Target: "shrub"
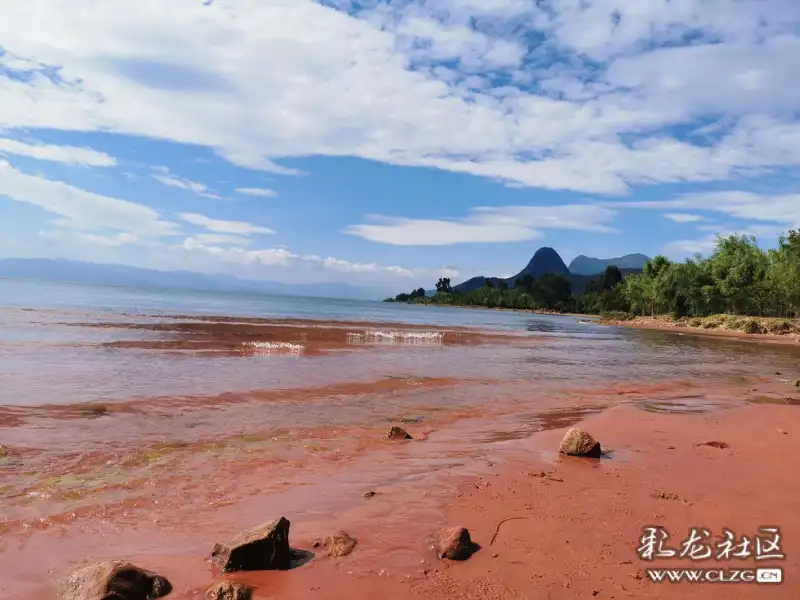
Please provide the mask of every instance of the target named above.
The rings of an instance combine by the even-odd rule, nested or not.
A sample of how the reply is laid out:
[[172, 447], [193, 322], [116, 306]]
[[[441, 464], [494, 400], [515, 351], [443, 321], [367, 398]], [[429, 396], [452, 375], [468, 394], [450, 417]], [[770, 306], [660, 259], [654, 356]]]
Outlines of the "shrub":
[[785, 320], [770, 320], [767, 325], [767, 328], [770, 333], [777, 334], [787, 334], [793, 331], [793, 326], [790, 321], [783, 319]]
[[750, 334], [757, 334], [762, 333], [762, 328], [758, 321], [754, 319], [749, 319], [744, 322], [743, 327], [742, 327], [745, 333]]

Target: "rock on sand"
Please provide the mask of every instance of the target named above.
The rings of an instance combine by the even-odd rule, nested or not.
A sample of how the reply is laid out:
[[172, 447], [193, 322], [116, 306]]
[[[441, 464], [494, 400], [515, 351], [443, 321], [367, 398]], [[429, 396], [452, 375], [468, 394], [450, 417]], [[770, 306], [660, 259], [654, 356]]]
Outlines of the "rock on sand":
[[285, 570], [290, 567], [292, 555], [289, 543], [289, 534], [290, 522], [283, 517], [279, 519], [257, 526], [234, 537], [225, 542], [215, 544], [211, 557], [211, 562], [224, 572], [251, 570]]
[[325, 539], [324, 546], [329, 557], [341, 557], [349, 555], [354, 549], [357, 543], [357, 541], [344, 531], [342, 531]]
[[165, 596], [172, 591], [172, 587], [167, 579], [126, 562], [118, 561], [106, 561], [88, 565], [78, 569], [58, 583], [58, 600], [154, 600]]
[[574, 426], [567, 431], [560, 445], [559, 452], [567, 455], [599, 458], [602, 454], [601, 444], [597, 441], [587, 432]]
[[252, 588], [234, 582], [226, 581], [221, 581], [214, 585], [206, 591], [205, 599], [210, 600], [250, 600], [252, 596]]
[[439, 533], [436, 548], [437, 553], [440, 558], [447, 558], [451, 560], [466, 560], [476, 551], [477, 545], [472, 542], [469, 531], [463, 527], [451, 527], [441, 530]]
[[387, 439], [392, 440], [409, 440], [413, 439], [411, 435], [406, 431], [402, 428], [396, 426], [392, 426], [389, 430], [386, 435]]

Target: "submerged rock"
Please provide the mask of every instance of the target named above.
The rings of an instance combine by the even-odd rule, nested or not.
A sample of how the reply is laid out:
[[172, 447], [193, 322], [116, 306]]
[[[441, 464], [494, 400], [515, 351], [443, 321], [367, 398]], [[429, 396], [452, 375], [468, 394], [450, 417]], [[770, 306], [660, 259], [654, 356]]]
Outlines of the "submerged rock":
[[354, 549], [357, 543], [357, 541], [344, 531], [342, 531], [337, 534], [326, 538], [324, 544], [325, 549], [329, 557], [341, 557], [349, 555]]
[[413, 439], [411, 435], [406, 431], [402, 428], [396, 426], [392, 426], [389, 430], [386, 435], [387, 439], [392, 440], [409, 440]]
[[58, 584], [58, 600], [154, 600], [167, 595], [172, 591], [172, 586], [166, 578], [123, 561], [107, 561], [88, 565], [78, 569]]
[[251, 600], [253, 588], [229, 581], [222, 581], [214, 585], [206, 591], [205, 598], [208, 600]]
[[225, 572], [248, 570], [285, 570], [290, 568], [292, 557], [292, 553], [289, 544], [289, 534], [290, 522], [283, 517], [279, 519], [257, 526], [238, 535], [223, 543], [215, 544], [211, 556], [211, 562], [221, 570]]
[[472, 542], [469, 531], [463, 527], [452, 527], [444, 529], [439, 532], [436, 548], [437, 553], [440, 558], [447, 558], [451, 560], [467, 560], [477, 549], [477, 545]]
[[587, 432], [574, 426], [567, 431], [560, 445], [559, 452], [566, 455], [599, 458], [602, 454], [601, 444], [597, 441]]

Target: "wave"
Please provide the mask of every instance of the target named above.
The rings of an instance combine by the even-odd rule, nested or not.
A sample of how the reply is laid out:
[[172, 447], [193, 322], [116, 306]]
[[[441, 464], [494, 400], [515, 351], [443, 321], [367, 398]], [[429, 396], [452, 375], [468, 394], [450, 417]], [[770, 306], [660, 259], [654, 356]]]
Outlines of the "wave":
[[444, 340], [444, 332], [395, 331], [370, 330], [362, 333], [347, 333], [347, 344], [384, 344], [388, 345], [397, 344], [422, 345], [442, 345]]
[[303, 352], [306, 347], [302, 344], [286, 342], [244, 342], [243, 344], [247, 350], [254, 354], [299, 354]]

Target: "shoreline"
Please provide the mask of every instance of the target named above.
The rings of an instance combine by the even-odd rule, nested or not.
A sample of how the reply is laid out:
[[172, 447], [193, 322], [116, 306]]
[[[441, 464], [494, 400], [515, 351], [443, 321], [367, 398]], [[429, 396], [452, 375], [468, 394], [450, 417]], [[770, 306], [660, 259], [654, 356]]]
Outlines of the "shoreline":
[[[652, 330], [680, 334], [690, 334], [707, 337], [718, 338], [740, 341], [789, 345], [800, 343], [800, 330], [796, 333], [750, 333], [740, 330], [735, 330], [706, 328], [701, 325], [691, 326], [674, 321], [671, 317], [664, 316], [652, 317], [634, 317], [630, 319], [610, 319], [598, 314], [575, 313], [538, 309], [522, 309], [502, 307], [492, 307], [429, 303], [408, 303], [413, 305], [476, 310], [497, 311], [550, 316], [560, 316], [576, 318], [587, 320], [599, 325], [645, 330]], [[762, 319], [753, 317], [732, 317], [742, 319]], [[698, 319], [704, 321], [709, 318]]]
[[[545, 342], [537, 337], [518, 344], [513, 335], [500, 340], [455, 338], [456, 345], [375, 344], [358, 353], [336, 351], [303, 357], [208, 353], [207, 348], [261, 339], [319, 344], [347, 343], [347, 328], [298, 328], [301, 323], [243, 323], [237, 316], [232, 322], [147, 324], [117, 329], [81, 324], [110, 358], [143, 356], [168, 366], [170, 377], [199, 382], [198, 391], [166, 391], [163, 376], [152, 376], [154, 392], [119, 403], [0, 410], [2, 440], [0, 487], [11, 501], [0, 512], [0, 596], [13, 600], [52, 600], [52, 581], [87, 560], [125, 560], [168, 577], [175, 589], [168, 600], [197, 600], [212, 583], [226, 578], [256, 587], [254, 598], [341, 600], [353, 598], [492, 600], [575, 597], [656, 598], [673, 591], [637, 578], [645, 564], [635, 557], [637, 528], [664, 520], [676, 531], [690, 526], [729, 527], [751, 536], [760, 524], [743, 517], [753, 512], [753, 490], [759, 490], [756, 508], [786, 530], [787, 540], [800, 537], [793, 528], [795, 484], [773, 485], [789, 472], [798, 437], [792, 427], [800, 391], [782, 377], [800, 378], [795, 355], [782, 349], [733, 349], [637, 336], [582, 336]], [[316, 554], [312, 561], [290, 571], [219, 574], [207, 563], [212, 544], [281, 515], [290, 520], [292, 547]], [[431, 547], [438, 528], [465, 525], [482, 549], [466, 562], [440, 561]], [[558, 444], [568, 426], [584, 426], [613, 452], [602, 460], [559, 457]], [[343, 529], [359, 542], [351, 555], [330, 559], [314, 542]], [[206, 350], [167, 354], [152, 337], [202, 341]], [[107, 346], [109, 331], [113, 338], [143, 335], [149, 347]], [[689, 586], [702, 598], [722, 587], [734, 598], [748, 586]], [[222, 370], [238, 384], [223, 383], [217, 392], [203, 374]], [[414, 439], [407, 442], [386, 440], [389, 425], [404, 426]], [[251, 375], [272, 372], [279, 368], [273, 388]], [[730, 447], [697, 446], [709, 441], [726, 442]], [[798, 570], [790, 547], [787, 567]], [[736, 355], [750, 355], [743, 366]]]
[[643, 330], [652, 330], [670, 333], [695, 335], [699, 336], [749, 342], [776, 344], [795, 346], [800, 343], [800, 334], [796, 333], [749, 333], [739, 330], [705, 328], [701, 326], [692, 326], [677, 322], [668, 317], [635, 317], [629, 320], [620, 320], [597, 318], [597, 324]]

